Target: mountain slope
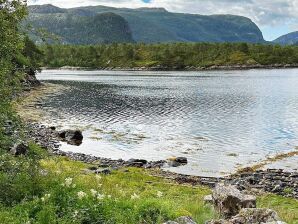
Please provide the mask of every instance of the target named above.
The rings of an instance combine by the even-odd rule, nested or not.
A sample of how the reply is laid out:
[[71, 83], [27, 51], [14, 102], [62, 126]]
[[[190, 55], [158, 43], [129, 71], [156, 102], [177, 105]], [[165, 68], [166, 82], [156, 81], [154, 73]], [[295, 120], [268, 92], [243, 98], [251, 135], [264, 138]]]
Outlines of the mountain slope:
[[282, 36], [273, 41], [275, 43], [277, 43], [283, 45], [293, 45], [298, 43], [298, 30], [297, 32], [293, 32]]
[[[60, 9], [61, 11], [57, 13], [51, 13], [51, 11], [59, 11], [57, 7], [46, 5], [47, 10], [40, 6], [29, 6], [30, 12], [29, 23], [33, 23], [33, 27], [40, 23], [39, 20], [43, 21], [42, 25], [51, 32], [55, 33], [60, 30], [59, 34], [62, 35], [62, 31], [68, 28], [71, 20], [76, 20], [76, 27], [82, 27], [86, 25], [85, 21], [99, 14], [106, 13], [113, 13], [119, 15], [127, 21], [132, 33], [133, 39], [138, 42], [152, 43], [161, 42], [240, 42], [259, 43], [264, 41], [261, 31], [250, 19], [241, 16], [225, 15], [218, 15], [206, 16], [190, 14], [174, 13], [169, 12], [162, 8], [142, 8], [136, 9], [116, 8], [101, 6], [97, 6], [81, 7], [69, 9]], [[56, 29], [50, 24], [55, 22]], [[86, 41], [77, 40], [76, 43], [80, 42], [85, 43]]]
[[[86, 12], [83, 10], [77, 10], [76, 14], [67, 12], [67, 10], [56, 8], [46, 5], [47, 9], [41, 6], [32, 8], [30, 6], [30, 13], [26, 22], [33, 26], [35, 30], [42, 28], [47, 30], [49, 32], [54, 34], [59, 37], [60, 41], [65, 44], [88, 44], [111, 43], [118, 42], [116, 43], [133, 42], [132, 34], [129, 26], [126, 20], [119, 15], [112, 13], [108, 13], [94, 14], [90, 17], [90, 11]], [[31, 38], [37, 42], [41, 39], [31, 32]], [[87, 12], [88, 16], [85, 16]]]

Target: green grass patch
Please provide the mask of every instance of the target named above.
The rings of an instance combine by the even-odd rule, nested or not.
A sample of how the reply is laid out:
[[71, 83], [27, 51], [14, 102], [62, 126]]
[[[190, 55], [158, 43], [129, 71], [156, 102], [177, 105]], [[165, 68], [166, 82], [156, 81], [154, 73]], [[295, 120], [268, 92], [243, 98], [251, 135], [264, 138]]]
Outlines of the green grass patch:
[[270, 208], [278, 212], [278, 214], [282, 220], [288, 223], [289, 224], [298, 224], [298, 200], [292, 198], [288, 198], [272, 194], [268, 194], [258, 198], [258, 201], [257, 206], [263, 208]]
[[[1, 160], [9, 162], [9, 166], [0, 166], [0, 174], [8, 177], [14, 173], [13, 178], [1, 180], [0, 188], [1, 192], [0, 197], [0, 223], [21, 224], [25, 223], [48, 224], [57, 223], [68, 224], [73, 223], [77, 224], [116, 223], [126, 224], [145, 223], [155, 224], [175, 219], [180, 216], [190, 215], [199, 223], [205, 223], [205, 221], [219, 217], [210, 204], [204, 204], [203, 197], [211, 193], [209, 188], [201, 186], [195, 187], [187, 185], [179, 185], [172, 181], [150, 175], [146, 170], [134, 168], [122, 169], [113, 172], [109, 175], [95, 175], [88, 170], [89, 165], [60, 157], [49, 157], [38, 147], [31, 145], [29, 156], [16, 158], [9, 155]], [[258, 206], [271, 208], [277, 211], [281, 218], [289, 223], [297, 223], [298, 205], [297, 200], [273, 195], [265, 195], [258, 198]]]

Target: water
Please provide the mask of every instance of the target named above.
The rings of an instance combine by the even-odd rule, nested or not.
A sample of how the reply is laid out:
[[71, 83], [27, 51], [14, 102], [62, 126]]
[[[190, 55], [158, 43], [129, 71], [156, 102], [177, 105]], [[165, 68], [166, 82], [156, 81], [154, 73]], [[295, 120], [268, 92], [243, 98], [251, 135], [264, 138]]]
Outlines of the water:
[[[70, 87], [67, 91], [55, 94], [44, 102], [44, 110], [52, 117], [43, 123], [57, 125], [61, 128], [78, 127], [84, 130], [84, 142], [80, 147], [63, 144], [62, 149], [66, 151], [81, 152], [109, 158], [118, 159], [142, 158], [150, 160], [166, 159], [175, 156], [186, 156], [190, 162], [187, 166], [170, 169], [176, 172], [197, 175], [214, 176], [223, 175], [234, 171], [239, 167], [253, 164], [272, 154], [294, 150], [298, 143], [298, 69], [293, 69], [283, 70], [218, 71], [204, 72], [131, 72], [99, 71], [44, 71], [38, 75], [39, 79], [49, 82], [62, 84]], [[295, 159], [292, 166], [298, 166]]]

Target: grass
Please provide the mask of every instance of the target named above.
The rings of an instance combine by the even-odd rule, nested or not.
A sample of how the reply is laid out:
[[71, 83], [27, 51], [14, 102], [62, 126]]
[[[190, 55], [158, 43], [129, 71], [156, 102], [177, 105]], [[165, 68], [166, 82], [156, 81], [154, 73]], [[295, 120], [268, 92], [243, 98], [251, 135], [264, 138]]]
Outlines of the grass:
[[266, 208], [270, 208], [278, 212], [279, 217], [284, 221], [290, 224], [298, 224], [298, 200], [293, 199], [291, 198], [287, 198], [280, 196], [272, 194], [268, 194], [258, 197], [258, 201], [257, 206], [260, 207]]
[[[26, 163], [26, 158], [9, 158], [14, 161], [9, 164], [18, 164], [17, 160], [25, 160], [21, 165], [20, 175], [10, 185], [11, 189], [6, 187], [4, 190], [13, 192], [10, 197], [14, 198], [13, 190], [21, 192], [22, 200], [15, 198], [15, 203], [8, 204], [0, 203], [0, 223], [20, 224], [27, 223], [49, 224], [60, 223], [65, 224], [74, 223], [79, 224], [114, 223], [133, 224], [137, 223], [152, 224], [161, 223], [185, 215], [190, 215], [199, 223], [204, 223], [208, 220], [218, 218], [218, 214], [213, 210], [212, 206], [204, 203], [202, 198], [212, 192], [209, 188], [201, 186], [195, 187], [187, 185], [179, 185], [174, 182], [157, 177], [152, 177], [146, 170], [134, 168], [116, 170], [107, 176], [94, 174], [88, 169], [89, 165], [80, 162], [72, 161], [62, 157], [49, 157], [42, 155], [43, 159], [33, 166], [43, 171], [34, 174], [34, 186], [29, 184], [30, 180], [23, 172], [28, 175], [28, 170], [35, 160], [30, 159], [30, 164]], [[298, 224], [298, 200], [292, 199], [269, 194], [258, 197], [258, 206], [271, 208], [277, 211], [281, 218], [291, 224]], [[30, 158], [43, 154], [38, 147], [31, 145]], [[33, 189], [28, 192], [28, 188]]]

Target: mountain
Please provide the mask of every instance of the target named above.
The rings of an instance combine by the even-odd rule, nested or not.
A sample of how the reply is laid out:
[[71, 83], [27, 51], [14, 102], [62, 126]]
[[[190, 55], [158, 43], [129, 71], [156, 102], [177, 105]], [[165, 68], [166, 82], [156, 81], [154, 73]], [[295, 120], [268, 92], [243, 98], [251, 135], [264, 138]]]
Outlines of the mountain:
[[[43, 6], [32, 6], [29, 11], [30, 13], [26, 23], [31, 25], [35, 30], [44, 29], [58, 37], [63, 44], [86, 44], [109, 43], [118, 42], [116, 43], [134, 42], [130, 28], [127, 21], [119, 15], [110, 12], [97, 14], [95, 13], [91, 16], [90, 12], [82, 9], [77, 9], [72, 13], [67, 10], [58, 8], [51, 5], [47, 5]], [[41, 41], [37, 34], [32, 32], [30, 37], [37, 42]]]
[[[50, 5], [43, 5], [39, 6], [29, 6], [29, 17], [27, 22], [33, 25], [34, 29], [42, 27], [55, 34], [62, 37], [65, 43], [81, 44], [106, 42], [104, 40], [111, 42], [118, 42], [119, 39], [123, 42], [131, 42], [132, 39], [138, 42], [150, 43], [165, 42], [240, 42], [259, 43], [264, 42], [263, 36], [259, 28], [249, 19], [245, 17], [230, 15], [213, 15], [209, 16], [192, 14], [172, 13], [163, 8], [141, 8], [135, 9], [121, 8], [117, 8], [102, 6], [92, 6], [67, 9], [63, 9]], [[97, 21], [95, 28], [91, 21], [102, 13], [106, 17], [113, 15], [112, 28], [108, 23], [109, 19], [102, 19]], [[97, 29], [109, 30], [110, 32], [98, 32], [102, 35], [97, 39], [98, 33]], [[89, 37], [83, 34], [88, 31]], [[132, 36], [131, 41], [129, 37], [130, 33]], [[110, 39], [110, 34], [115, 38]], [[109, 33], [109, 35], [105, 35], [102, 33]]]
[[293, 32], [282, 36], [273, 41], [275, 43], [277, 43], [283, 45], [293, 45], [298, 43], [298, 30], [297, 32]]

